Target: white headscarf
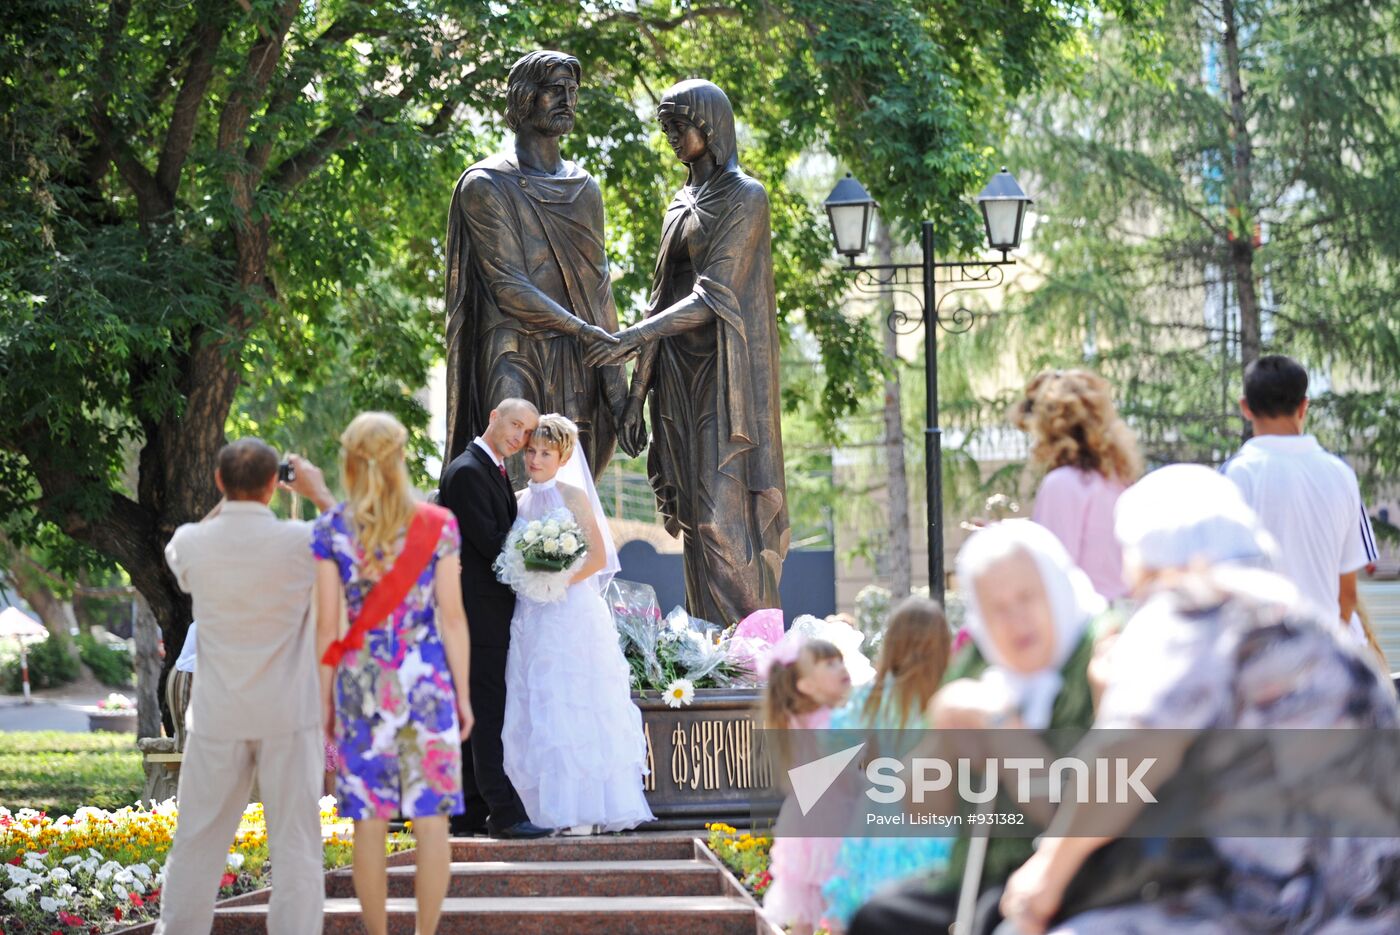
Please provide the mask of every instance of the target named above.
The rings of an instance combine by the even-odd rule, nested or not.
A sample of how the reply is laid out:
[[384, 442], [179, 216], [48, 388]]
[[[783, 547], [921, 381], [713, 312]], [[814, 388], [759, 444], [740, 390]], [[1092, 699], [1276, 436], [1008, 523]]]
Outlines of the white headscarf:
[[[1029, 520], [1017, 519], [992, 524], [976, 532], [960, 550], [957, 560], [958, 587], [966, 603], [966, 624], [973, 640], [990, 666], [981, 680], [989, 689], [1002, 692], [1019, 711], [1026, 726], [1039, 730], [1048, 726], [1053, 705], [1064, 682], [1060, 670], [1075, 651], [1089, 622], [1107, 606], [1103, 598], [1096, 592], [1087, 575], [1075, 565], [1063, 545], [1051, 531]], [[1033, 673], [1020, 673], [1009, 668], [998, 651], [982, 619], [975, 585], [991, 566], [1020, 551], [1033, 557], [1049, 602], [1054, 629], [1054, 651], [1048, 667]]]
[[1136, 564], [1147, 569], [1180, 568], [1199, 561], [1207, 565], [1236, 564], [1270, 567], [1278, 549], [1234, 483], [1215, 471], [1196, 464], [1174, 464], [1153, 471], [1124, 492], [1116, 503], [1114, 531], [1124, 551], [1125, 564]]

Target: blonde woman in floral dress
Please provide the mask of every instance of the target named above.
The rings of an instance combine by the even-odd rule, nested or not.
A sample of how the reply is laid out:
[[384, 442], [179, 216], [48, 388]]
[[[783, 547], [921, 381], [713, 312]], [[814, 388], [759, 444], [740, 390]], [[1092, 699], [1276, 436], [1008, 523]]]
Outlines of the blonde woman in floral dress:
[[[318, 649], [327, 732], [338, 748], [340, 766], [335, 789], [340, 815], [355, 820], [354, 884], [369, 935], [382, 935], [387, 931], [385, 839], [389, 820], [399, 816], [412, 820], [417, 846], [417, 932], [435, 932], [450, 873], [448, 817], [464, 810], [459, 742], [471, 731], [472, 715], [468, 698], [469, 644], [460, 586], [460, 532], [450, 511], [416, 502], [405, 465], [406, 429], [388, 413], [366, 412], [355, 418], [341, 437], [347, 499], [322, 515], [313, 528], [312, 551], [317, 560]], [[403, 593], [377, 621], [364, 608], [387, 600], [398, 580]], [[347, 637], [336, 640], [341, 594], [353, 625]]]

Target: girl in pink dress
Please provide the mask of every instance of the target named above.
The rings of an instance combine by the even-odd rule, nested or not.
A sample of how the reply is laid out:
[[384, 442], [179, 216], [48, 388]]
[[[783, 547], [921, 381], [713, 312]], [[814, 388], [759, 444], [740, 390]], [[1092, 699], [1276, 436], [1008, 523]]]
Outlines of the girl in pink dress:
[[[774, 646], [768, 660], [767, 683], [764, 701], [764, 727], [771, 731], [803, 731], [829, 728], [833, 709], [843, 703], [850, 692], [851, 680], [837, 646], [790, 631]], [[764, 909], [776, 924], [787, 927], [791, 935], [809, 935], [823, 920], [824, 899], [821, 889], [832, 874], [841, 837], [776, 837], [770, 853], [772, 882], [764, 898]], [[791, 745], [779, 734], [780, 760], [792, 766]], [[798, 808], [791, 794], [785, 799], [777, 822], [782, 825], [786, 813]]]

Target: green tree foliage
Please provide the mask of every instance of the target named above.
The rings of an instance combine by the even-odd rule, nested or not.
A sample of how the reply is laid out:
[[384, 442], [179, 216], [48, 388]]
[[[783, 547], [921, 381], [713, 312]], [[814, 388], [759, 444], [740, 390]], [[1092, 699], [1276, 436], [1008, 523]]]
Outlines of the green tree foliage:
[[[1145, 71], [1118, 22], [1108, 19], [1086, 37], [1087, 58], [1068, 80], [1043, 93], [1018, 124], [1014, 159], [1026, 167], [1041, 213], [1032, 244], [1046, 279], [1013, 301], [1010, 313], [961, 350], [970, 366], [1004, 365], [1006, 348], [1014, 349], [1022, 373], [1085, 361], [1113, 379], [1150, 459], [1218, 461], [1238, 445], [1242, 426], [1238, 411], [1242, 365], [1262, 351], [1293, 354], [1329, 380], [1314, 388], [1314, 424], [1327, 444], [1351, 455], [1370, 477], [1393, 476], [1400, 460], [1395, 391], [1400, 375], [1400, 315], [1396, 309], [1400, 219], [1393, 209], [1400, 195], [1400, 7], [1379, 1], [1171, 0], [1156, 27], [1157, 56]], [[968, 404], [967, 422], [989, 419], [1007, 399]]]
[[255, 0], [158, 3], [151, 0], [50, 0], [6, 6], [0, 40], [0, 282], [0, 520], [20, 542], [48, 529], [118, 562], [149, 601], [172, 657], [182, 642], [189, 609], [161, 558], [169, 534], [213, 506], [213, 460], [228, 431], [259, 431], [282, 445], [327, 455], [347, 413], [369, 405], [394, 410], [414, 429], [418, 455], [428, 455], [423, 407], [412, 398], [440, 351], [441, 234], [450, 185], [464, 167], [501, 145], [504, 79], [511, 61], [531, 47], [563, 47], [582, 58], [586, 75], [579, 125], [565, 147], [604, 182], [620, 306], [633, 310], [650, 276], [664, 204], [683, 176], [661, 143], [651, 112], [662, 87], [689, 74], [706, 74], [730, 92], [745, 131], [745, 163], [772, 191], [779, 304], [788, 327], [812, 336], [821, 362], [818, 409], [828, 426], [877, 381], [881, 358], [867, 326], [839, 311], [844, 282], [830, 264], [824, 222], [789, 176], [801, 153], [827, 146], [857, 171], [900, 224], [934, 215], [948, 238], [966, 240], [976, 224], [961, 200], [988, 173], [1005, 100], [1039, 81], [1085, 13], [1077, 3], [739, 2], [710, 4], [418, 2]]

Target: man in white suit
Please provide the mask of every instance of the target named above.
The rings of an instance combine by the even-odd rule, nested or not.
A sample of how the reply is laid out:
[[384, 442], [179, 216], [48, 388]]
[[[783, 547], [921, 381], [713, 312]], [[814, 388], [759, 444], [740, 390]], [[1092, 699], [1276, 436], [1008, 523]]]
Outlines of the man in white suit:
[[[323, 751], [311, 597], [315, 573], [308, 522], [279, 520], [267, 506], [278, 487], [278, 454], [261, 440], [249, 438], [229, 444], [219, 453], [215, 481], [225, 498], [204, 521], [177, 528], [165, 552], [180, 587], [192, 595], [194, 616], [199, 622], [199, 673], [193, 684], [188, 735], [179, 783], [177, 829], [167, 863], [157, 935], [208, 935], [219, 881], [255, 776], [264, 805], [274, 882], [266, 929], [274, 935], [315, 935], [322, 930], [324, 888], [318, 802], [323, 772]], [[295, 478], [289, 487], [327, 510], [334, 503], [319, 468], [292, 455]]]

